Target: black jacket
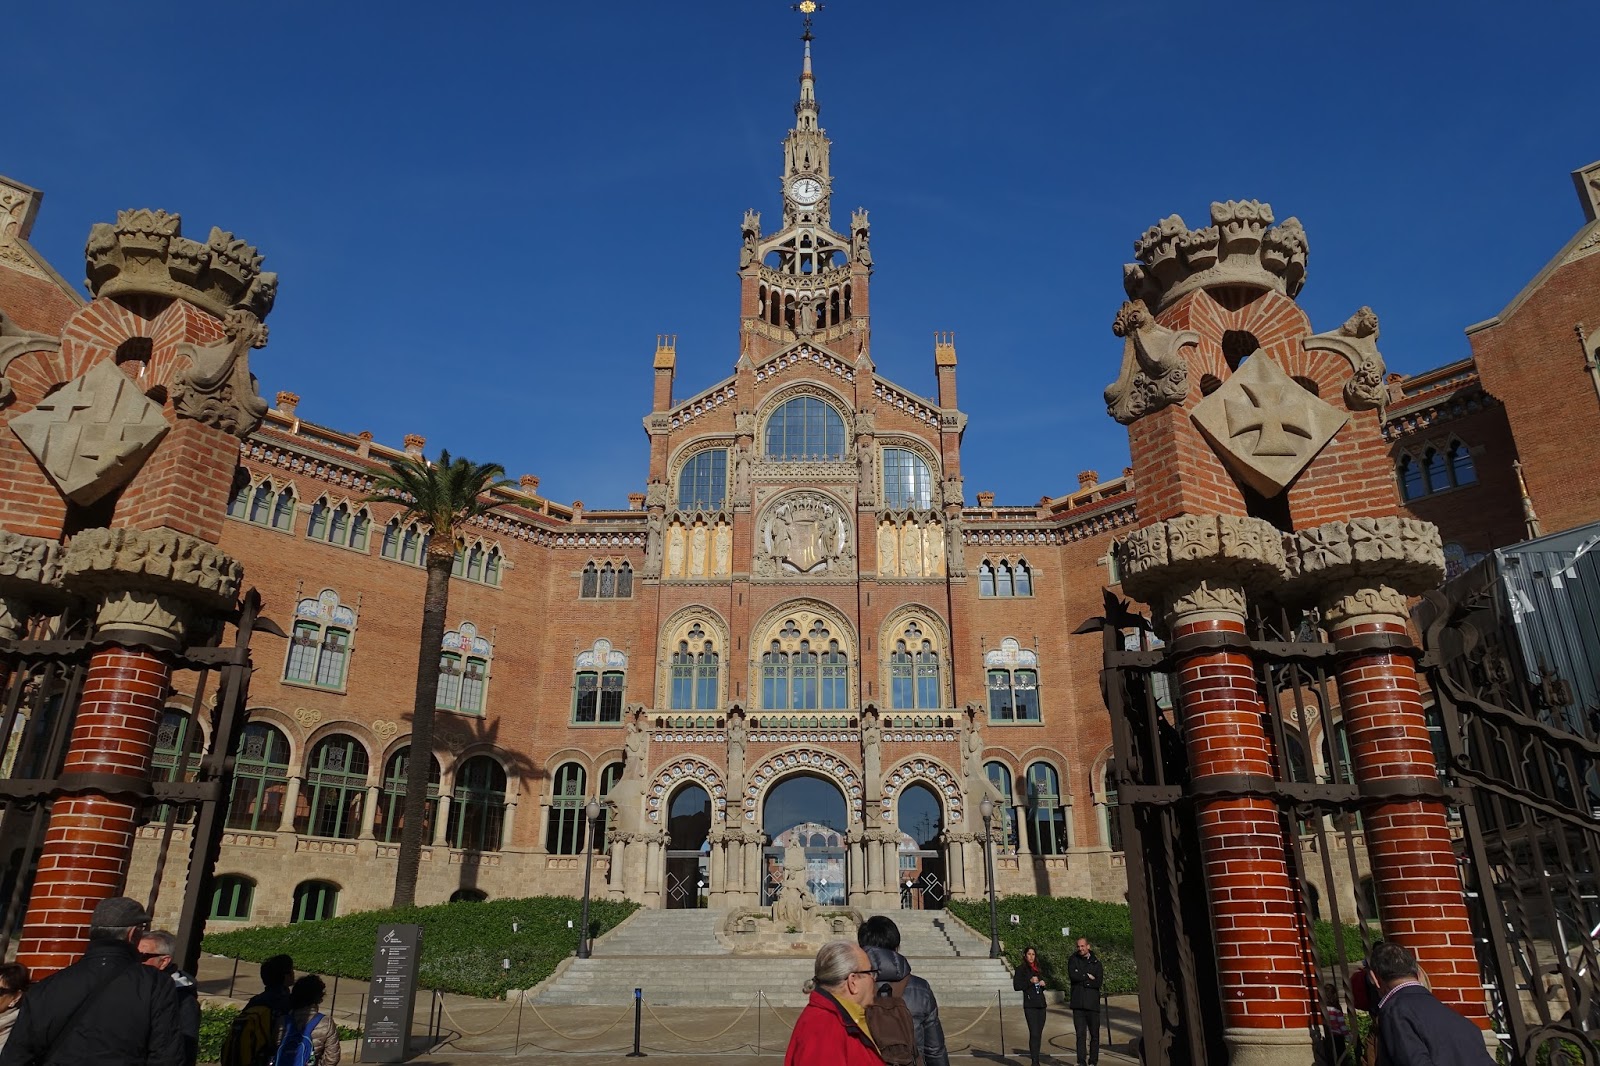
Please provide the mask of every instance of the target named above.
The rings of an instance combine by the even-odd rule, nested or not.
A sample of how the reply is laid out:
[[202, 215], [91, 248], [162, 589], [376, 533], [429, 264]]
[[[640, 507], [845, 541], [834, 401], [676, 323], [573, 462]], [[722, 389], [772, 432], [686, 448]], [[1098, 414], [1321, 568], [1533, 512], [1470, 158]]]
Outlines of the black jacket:
[[[1046, 1009], [1047, 1005], [1044, 985], [1035, 985], [1030, 981], [1034, 973], [1025, 962], [1018, 965], [1013, 974], [1014, 989], [1023, 993], [1023, 1004], [1025, 1009]], [[1044, 975], [1042, 969], [1036, 973], [1042, 980]]]
[[[0, 1066], [25, 1066], [36, 1059], [45, 1066], [67, 1066], [93, 1062], [97, 1066], [185, 1066], [183, 1041], [178, 1026], [175, 989], [172, 979], [141, 963], [133, 946], [125, 942], [91, 941], [81, 960], [32, 986], [24, 996], [20, 1015], [0, 1057]], [[92, 995], [95, 1001], [79, 1014], [79, 1009]]]
[[1378, 1017], [1378, 1066], [1412, 1066], [1425, 1063], [1434, 1066], [1492, 1066], [1494, 1061], [1486, 1050], [1483, 1031], [1462, 1015], [1437, 999], [1420, 984], [1400, 988], [1387, 998]]
[[198, 1000], [198, 987], [194, 978], [173, 964], [161, 971], [173, 982], [176, 999], [175, 1005], [178, 1028], [184, 1042], [184, 1061], [192, 1066], [197, 1062], [199, 1031], [201, 1019], [201, 1010]]
[[948, 1066], [949, 1060], [936, 998], [927, 980], [911, 974], [908, 961], [900, 953], [878, 948], [867, 948], [867, 953], [874, 967], [878, 969], [880, 995], [885, 993], [884, 983], [909, 978], [903, 992], [903, 998], [913, 1017], [918, 1045], [922, 1055], [924, 1066]]
[[1104, 978], [1103, 965], [1092, 951], [1087, 957], [1074, 951], [1068, 963], [1068, 974], [1071, 987], [1070, 998], [1070, 1008], [1077, 1010], [1100, 1010]]

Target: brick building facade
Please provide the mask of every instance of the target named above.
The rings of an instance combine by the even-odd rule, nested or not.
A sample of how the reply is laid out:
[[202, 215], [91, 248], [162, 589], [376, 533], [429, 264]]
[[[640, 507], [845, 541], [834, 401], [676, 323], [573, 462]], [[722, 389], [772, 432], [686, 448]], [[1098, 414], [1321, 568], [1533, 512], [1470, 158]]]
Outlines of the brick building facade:
[[[997, 803], [999, 891], [1119, 898], [1124, 883], [1105, 782], [1110, 739], [1099, 690], [1100, 646], [1070, 633], [1120, 580], [1112, 550], [1135, 525], [1203, 509], [1240, 490], [1177, 408], [1129, 426], [1140, 477], [1081, 474], [1075, 490], [1012, 507], [963, 485], [955, 339], [936, 339], [931, 398], [877, 375], [870, 352], [871, 242], [865, 210], [834, 230], [830, 145], [819, 124], [808, 42], [794, 126], [785, 145], [781, 222], [770, 233], [747, 211], [740, 254], [740, 346], [733, 375], [681, 399], [674, 341], [657, 340], [645, 481], [623, 511], [552, 503], [526, 475], [460, 546], [441, 667], [437, 786], [417, 899], [580, 892], [589, 830], [581, 809], [591, 795], [607, 800], [596, 870], [605, 891], [656, 906], [756, 904], [764, 899], [775, 837], [807, 847], [818, 896], [882, 907], [983, 891], [981, 800]], [[195, 464], [216, 451], [174, 449], [142, 471], [121, 505], [143, 492], [142, 524], [181, 528], [197, 472], [231, 501], [218, 528], [197, 531], [241, 564], [287, 637], [256, 636], [250, 724], [239, 757], [212, 918], [279, 923], [387, 904], [392, 888], [428, 530], [367, 499], [374, 473], [427, 442], [408, 436], [401, 450], [300, 417], [298, 397], [284, 391], [239, 448], [236, 470]], [[1572, 324], [1600, 319], [1595, 192], [1588, 192], [1589, 225], [1499, 318], [1473, 330], [1473, 359], [1388, 384], [1387, 397], [1352, 414], [1363, 428], [1330, 443], [1332, 458], [1280, 498], [1295, 529], [1348, 516], [1348, 493], [1439, 524], [1449, 557], [1461, 560], [1521, 537], [1527, 524], [1514, 456], [1547, 529], [1600, 516], [1594, 478], [1562, 477], [1540, 361], [1564, 366], [1566, 403], [1597, 401]], [[26, 242], [39, 194], [4, 183], [0, 200], [0, 373], [8, 334], [59, 331], [85, 302]], [[1287, 297], [1249, 333], [1312, 381], [1377, 335], [1370, 312], [1311, 340], [1305, 319]], [[1215, 334], [1217, 367], [1238, 365], [1226, 338], [1246, 331], [1224, 300], [1193, 300], [1155, 325], [1131, 311], [1116, 321], [1133, 360], [1160, 330]], [[154, 772], [177, 777], [207, 738], [177, 679], [154, 741]], [[42, 489], [4, 501], [0, 527], [41, 538], [62, 531], [61, 500]], [[144, 825], [129, 885], [149, 884], [161, 830]], [[33, 458], [4, 445], [7, 476], [26, 481]]]

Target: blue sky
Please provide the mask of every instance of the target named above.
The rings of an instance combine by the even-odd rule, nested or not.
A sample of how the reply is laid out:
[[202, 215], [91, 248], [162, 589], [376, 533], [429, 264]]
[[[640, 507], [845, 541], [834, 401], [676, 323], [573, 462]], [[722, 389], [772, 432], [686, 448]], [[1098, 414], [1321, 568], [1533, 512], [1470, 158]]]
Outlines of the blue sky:
[[[89, 225], [136, 205], [181, 212], [191, 236], [218, 225], [258, 244], [282, 280], [269, 346], [252, 357], [264, 393], [300, 392], [302, 417], [398, 445], [404, 433], [541, 479], [554, 500], [617, 507], [644, 484], [654, 335], [678, 334], [680, 399], [729, 374], [737, 354], [737, 258], [742, 210], [753, 206], [775, 228], [782, 138], [792, 120], [799, 61], [798, 18], [783, 0], [614, 1], [563, 4], [30, 4], [9, 13], [1, 172], [46, 192], [33, 241], [75, 282]], [[1333, 328], [1364, 303], [1378, 311], [1390, 367], [1413, 372], [1467, 355], [1463, 327], [1496, 313], [1583, 222], [1568, 173], [1600, 156], [1593, 78], [1600, 5], [1579, 2], [1270, 4], [830, 1], [817, 18], [815, 61], [823, 124], [833, 140], [835, 225], [865, 205], [873, 222], [873, 353], [881, 373], [922, 395], [933, 392], [932, 332], [957, 332], [968, 498], [986, 488], [1013, 504], [1074, 489], [1080, 468], [1113, 474], [1126, 463], [1125, 432], [1105, 415], [1100, 393], [1116, 372], [1121, 346], [1110, 331], [1133, 238], [1171, 212], [1203, 225], [1211, 200], [1257, 197], [1304, 222], [1312, 252], [1303, 302], [1318, 329]]]

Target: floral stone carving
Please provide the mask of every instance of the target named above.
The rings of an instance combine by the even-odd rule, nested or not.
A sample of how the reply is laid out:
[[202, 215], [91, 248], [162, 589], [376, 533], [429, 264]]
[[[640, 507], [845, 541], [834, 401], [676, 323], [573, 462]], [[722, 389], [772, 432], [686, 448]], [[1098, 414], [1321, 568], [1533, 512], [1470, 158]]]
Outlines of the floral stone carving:
[[17, 638], [21, 633], [31, 609], [43, 602], [52, 605], [61, 598], [58, 586], [61, 566], [62, 549], [56, 541], [0, 530], [0, 637]]
[[130, 480], [170, 428], [160, 407], [140, 392], [136, 384], [114, 364], [103, 361], [9, 422], [12, 430], [68, 499], [80, 504], [91, 504]]
[[1371, 308], [1363, 306], [1335, 331], [1311, 336], [1304, 339], [1301, 344], [1306, 351], [1332, 351], [1347, 359], [1354, 372], [1343, 388], [1343, 396], [1350, 410], [1365, 410], [1381, 407], [1387, 402], [1386, 365], [1377, 345], [1379, 327], [1378, 318]]
[[1224, 515], [1183, 515], [1144, 527], [1128, 536], [1121, 547], [1124, 589], [1132, 596], [1158, 606], [1164, 615], [1173, 616], [1200, 611], [1244, 612], [1246, 590], [1274, 587], [1286, 573], [1281, 533], [1269, 523], [1259, 518]]
[[173, 393], [174, 406], [178, 416], [195, 420], [242, 438], [247, 437], [259, 427], [268, 409], [268, 403], [260, 397], [256, 378], [249, 370], [248, 351], [266, 345], [267, 329], [252, 312], [237, 309], [228, 312], [224, 320], [226, 341], [208, 346], [182, 345], [180, 350], [190, 358], [191, 366], [175, 381]]
[[68, 545], [62, 567], [62, 584], [70, 592], [98, 597], [97, 627], [139, 630], [178, 639], [196, 610], [218, 612], [231, 608], [237, 600], [243, 573], [242, 565], [203, 540], [167, 529], [143, 530], [95, 528], [78, 533]]
[[1266, 497], [1276, 496], [1294, 480], [1349, 419], [1348, 413], [1326, 403], [1291, 379], [1275, 361], [1258, 351], [1190, 413], [1193, 421], [1236, 476]]
[[849, 527], [839, 505], [829, 497], [815, 493], [798, 493], [785, 497], [768, 510], [759, 528], [755, 574], [759, 576], [819, 576], [852, 568], [854, 556], [849, 537]]
[[1119, 378], [1104, 391], [1108, 412], [1118, 423], [1129, 424], [1147, 414], [1182, 401], [1188, 390], [1188, 365], [1180, 349], [1199, 343], [1199, 333], [1189, 330], [1171, 330], [1157, 324], [1142, 299], [1123, 303], [1113, 323], [1113, 334], [1125, 338], [1123, 358]]
[[1445, 558], [1439, 530], [1432, 523], [1398, 516], [1378, 516], [1338, 521], [1283, 535], [1290, 595], [1319, 605], [1332, 626], [1359, 615], [1381, 614], [1403, 617], [1407, 614], [1407, 596], [1435, 588], [1445, 576]]

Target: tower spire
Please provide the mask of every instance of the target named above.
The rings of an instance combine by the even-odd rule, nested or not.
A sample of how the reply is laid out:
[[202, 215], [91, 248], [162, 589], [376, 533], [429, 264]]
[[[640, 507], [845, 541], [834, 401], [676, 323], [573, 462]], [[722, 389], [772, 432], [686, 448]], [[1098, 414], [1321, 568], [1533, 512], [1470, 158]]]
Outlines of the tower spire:
[[828, 224], [830, 181], [827, 139], [819, 124], [819, 106], [816, 99], [811, 47], [814, 38], [812, 15], [823, 6], [814, 0], [801, 0], [792, 7], [804, 15], [802, 39], [804, 46], [799, 98], [795, 106], [796, 121], [785, 142], [785, 168], [782, 180], [786, 225], [801, 222]]

